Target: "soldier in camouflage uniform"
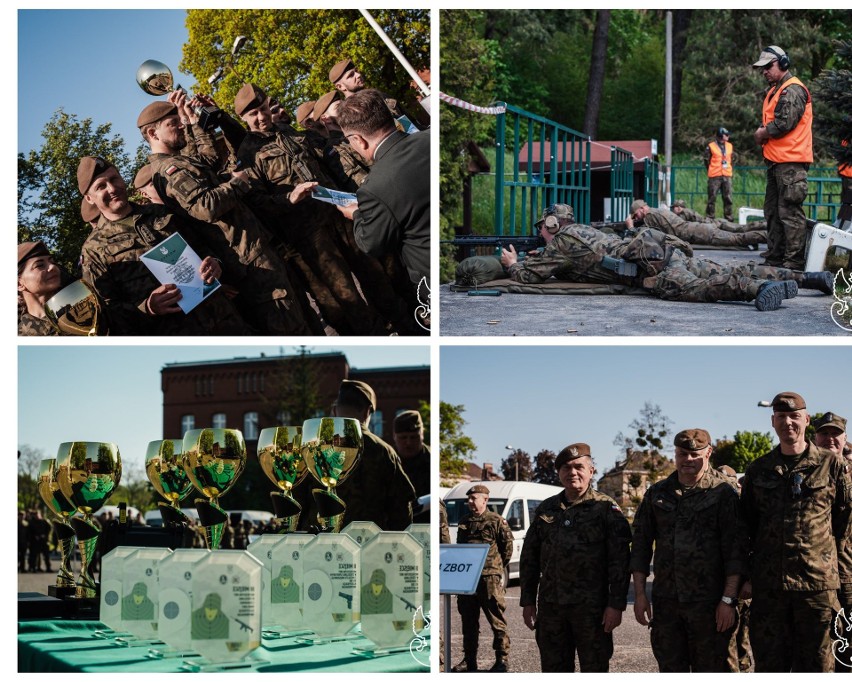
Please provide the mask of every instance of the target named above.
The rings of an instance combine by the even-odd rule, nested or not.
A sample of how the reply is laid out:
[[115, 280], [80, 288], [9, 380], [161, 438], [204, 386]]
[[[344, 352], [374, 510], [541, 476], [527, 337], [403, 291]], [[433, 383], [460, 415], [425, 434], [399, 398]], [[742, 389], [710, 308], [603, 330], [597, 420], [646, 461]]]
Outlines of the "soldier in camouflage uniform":
[[[746, 572], [745, 533], [739, 514], [737, 495], [726, 477], [708, 466], [712, 449], [710, 435], [703, 428], [680, 431], [674, 438], [676, 471], [647, 490], [634, 520], [630, 567], [633, 573], [635, 594], [634, 613], [640, 625], [651, 625], [651, 645], [661, 672], [731, 672], [728, 660], [728, 645], [735, 632], [737, 599], [741, 576]], [[646, 593], [646, 584], [652, 562], [654, 567], [653, 612]]]
[[313, 120], [318, 122], [325, 129], [326, 139], [322, 154], [325, 167], [334, 179], [336, 186], [345, 191], [355, 192], [369, 175], [369, 164], [352, 150], [351, 146], [337, 122], [336, 115], [341, 102], [336, 97], [336, 91], [332, 91], [319, 99], [316, 103], [312, 113]]
[[18, 335], [23, 336], [52, 336], [60, 334], [47, 320], [44, 310], [44, 303], [60, 290], [62, 285], [62, 274], [43, 242], [37, 241], [18, 244]]
[[805, 436], [810, 419], [804, 399], [794, 392], [781, 392], [772, 401], [772, 424], [780, 442], [774, 449], [749, 465], [742, 480], [741, 510], [749, 532], [751, 556], [750, 572], [752, 599], [750, 632], [756, 672], [829, 672], [835, 669], [832, 648], [833, 611], [838, 609], [837, 591], [841, 586], [840, 575], [849, 576], [847, 558], [842, 551], [839, 560], [837, 548], [845, 542], [850, 529], [849, 519], [852, 490], [847, 462], [839, 455], [810, 443]]
[[613, 649], [612, 631], [620, 625], [626, 604], [630, 576], [628, 570], [630, 538], [630, 527], [614, 500], [592, 488], [591, 481], [595, 472], [589, 445], [577, 442], [562, 449], [555, 461], [555, 467], [565, 491], [543, 501], [538, 507], [525, 539], [520, 560], [520, 604], [527, 627], [535, 630], [542, 672], [575, 672], [575, 652], [582, 672], [608, 672]]
[[456, 542], [460, 544], [488, 544], [489, 549], [475, 595], [458, 595], [457, 606], [462, 622], [464, 661], [452, 667], [452, 672], [473, 672], [478, 670], [477, 658], [479, 639], [480, 609], [484, 614], [493, 632], [493, 644], [496, 660], [490, 671], [495, 672], [507, 672], [510, 643], [505, 615], [505, 587], [503, 583], [504, 571], [512, 556], [514, 539], [506, 521], [501, 515], [486, 509], [490, 491], [485, 485], [476, 484], [467, 491], [468, 503], [471, 513], [464, 516], [459, 521]]
[[[335, 89], [347, 98], [367, 87], [362, 75], [350, 59], [344, 59], [335, 64], [329, 72], [329, 78]], [[397, 99], [389, 97], [386, 93], [382, 93], [385, 102], [394, 119], [406, 116], [409, 120], [414, 121], [403, 108]]]
[[766, 231], [767, 225], [765, 220], [757, 221], [750, 221], [745, 224], [740, 224], [724, 219], [712, 218], [703, 216], [696, 211], [686, 206], [685, 200], [679, 199], [672, 203], [672, 212], [685, 221], [690, 222], [707, 223], [727, 232], [742, 233], [756, 231]]
[[142, 206], [128, 202], [125, 183], [113, 165], [98, 157], [82, 157], [78, 169], [78, 184], [80, 192], [99, 209], [102, 217], [82, 246], [83, 279], [91, 284], [104, 303], [111, 331], [115, 334], [244, 335], [252, 333], [233, 305], [220, 290], [216, 292], [187, 314], [176, 305], [181, 295], [174, 284], [162, 285], [139, 258], [144, 253], [177, 231], [202, 259], [200, 273], [207, 282], [222, 275], [222, 266], [209, 252], [205, 241], [196, 234], [195, 227], [157, 204]]
[[[393, 424], [393, 437], [395, 446], [405, 472], [414, 487], [417, 498], [430, 494], [431, 453], [429, 448], [424, 442], [424, 426], [420, 413], [415, 410], [406, 410], [395, 416]], [[414, 523], [430, 523], [429, 511], [427, 510], [417, 515], [414, 519]]]
[[[233, 253], [227, 255], [231, 272], [241, 272], [239, 281], [234, 282], [240, 291], [236, 304], [243, 314], [261, 334], [308, 335], [319, 332], [318, 320], [314, 319], [311, 326], [305, 319], [313, 314], [303, 303], [303, 292], [295, 290], [288, 277], [286, 267], [270, 247], [268, 233], [242, 199], [252, 188], [251, 182], [244, 172], [236, 172], [224, 183], [212, 166], [200, 159], [183, 156], [180, 152], [185, 145], [186, 138], [177, 108], [173, 103], [158, 101], [147, 106], [138, 117], [137, 126], [152, 148], [149, 158], [157, 191], [170, 210], [209, 224], [209, 233], [221, 232]], [[219, 241], [220, 236], [212, 233], [208, 239]]]
[[[543, 250], [518, 262], [514, 246], [502, 251], [501, 261], [514, 281], [536, 283], [544, 281], [551, 276], [564, 281], [595, 283], [614, 283], [645, 289], [664, 299], [689, 302], [754, 301], [758, 310], [773, 310], [779, 308], [783, 299], [795, 297], [799, 286], [831, 293], [834, 280], [830, 272], [814, 273], [799, 273], [784, 269], [756, 265], [724, 266], [707, 259], [691, 258], [692, 252], [690, 245], [672, 235], [667, 235], [655, 229], [645, 228], [632, 237], [622, 237], [605, 233], [592, 227], [573, 223], [573, 211], [569, 205], [558, 204], [548, 208], [537, 225], [547, 245]], [[635, 264], [637, 274], [620, 274], [613, 268], [624, 263]]]
[[635, 200], [631, 206], [631, 214], [626, 221], [628, 226], [656, 228], [662, 232], [673, 235], [691, 244], [697, 245], [720, 246], [748, 246], [756, 248], [756, 244], [766, 242], [766, 232], [752, 231], [739, 234], [716, 228], [713, 224], [702, 222], [688, 222], [669, 210], [649, 207], [643, 200]]

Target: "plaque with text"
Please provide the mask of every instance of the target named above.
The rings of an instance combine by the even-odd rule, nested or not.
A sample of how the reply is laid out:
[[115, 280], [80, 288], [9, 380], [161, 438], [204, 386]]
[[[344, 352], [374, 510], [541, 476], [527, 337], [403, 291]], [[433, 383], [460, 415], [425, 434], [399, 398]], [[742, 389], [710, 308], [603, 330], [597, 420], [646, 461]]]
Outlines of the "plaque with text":
[[211, 553], [194, 565], [192, 584], [192, 609], [190, 626], [191, 648], [210, 662], [221, 663], [240, 660], [261, 645], [261, 607], [263, 566], [256, 558], [244, 551], [221, 551]]
[[353, 538], [361, 547], [376, 535], [380, 533], [381, 529], [376, 523], [369, 521], [353, 521], [340, 531], [346, 534]]
[[304, 549], [307, 544], [314, 540], [315, 536], [306, 534], [289, 534], [282, 537], [282, 541], [276, 544], [272, 552], [271, 569], [272, 578], [269, 602], [264, 602], [264, 608], [268, 608], [272, 622], [278, 627], [285, 630], [300, 630], [308, 627], [304, 622], [303, 611], [304, 589]]
[[350, 536], [338, 533], [319, 534], [303, 548], [305, 576], [303, 582], [304, 626], [321, 636], [342, 635], [349, 631], [360, 618], [360, 578], [359, 561], [360, 547]]
[[123, 588], [121, 602], [121, 617], [122, 629], [141, 639], [157, 638], [159, 601], [159, 588], [158, 575], [159, 563], [172, 553], [168, 548], [151, 548], [139, 548], [127, 558], [122, 580]]
[[101, 558], [101, 573], [100, 612], [99, 619], [109, 628], [116, 632], [123, 632], [121, 613], [123, 589], [123, 576], [127, 563], [127, 558], [141, 548], [128, 546], [118, 546]]
[[405, 530], [411, 534], [420, 542], [424, 549], [423, 572], [423, 589], [424, 593], [423, 604], [423, 610], [425, 614], [431, 613], [431, 573], [430, 524], [412, 524]]
[[268, 627], [274, 625], [270, 620], [271, 615], [267, 606], [269, 602], [269, 595], [271, 587], [270, 575], [272, 559], [272, 548], [283, 539], [283, 535], [271, 534], [266, 534], [260, 536], [247, 547], [246, 551], [258, 560], [263, 566], [262, 578], [261, 611], [261, 619], [263, 627]]
[[190, 633], [192, 610], [192, 579], [195, 565], [210, 554], [208, 549], [179, 548], [161, 561], [159, 573], [160, 590], [159, 594], [158, 637], [175, 650], [185, 650], [191, 647]]
[[394, 647], [407, 645], [424, 626], [422, 576], [423, 546], [408, 532], [383, 532], [372, 539], [361, 548], [361, 633], [380, 647]]

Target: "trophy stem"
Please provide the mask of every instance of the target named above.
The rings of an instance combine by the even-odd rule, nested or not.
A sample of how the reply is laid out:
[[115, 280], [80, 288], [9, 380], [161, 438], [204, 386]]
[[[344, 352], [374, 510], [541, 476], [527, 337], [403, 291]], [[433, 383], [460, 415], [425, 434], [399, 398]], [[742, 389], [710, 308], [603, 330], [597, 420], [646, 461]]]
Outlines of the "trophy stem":
[[163, 525], [174, 524], [186, 526], [188, 522], [188, 517], [184, 514], [180, 508], [174, 505], [163, 502], [159, 502], [158, 504], [163, 521]]
[[60, 558], [60, 568], [57, 575], [56, 582], [56, 587], [62, 589], [73, 588], [75, 585], [74, 575], [70, 565], [71, 558], [73, 554], [74, 542], [75, 537], [73, 528], [64, 523], [54, 522], [54, 529], [59, 540]]
[[342, 528], [346, 506], [342, 499], [335, 494], [333, 489], [326, 490], [322, 489], [314, 489], [312, 493], [317, 509], [317, 515], [321, 528], [321, 532], [330, 532], [339, 533]]
[[98, 594], [97, 584], [90, 573], [91, 563], [96, 551], [98, 540], [100, 536], [100, 530], [88, 520], [74, 518], [70, 521], [78, 540], [77, 546], [80, 552], [81, 558], [80, 574], [76, 584], [76, 597], [81, 598], [96, 598]]
[[273, 492], [270, 495], [274, 511], [279, 524], [278, 534], [285, 534], [294, 532], [297, 530], [302, 507], [289, 493]]
[[204, 527], [207, 545], [209, 550], [215, 550], [220, 548], [224, 531], [225, 522], [227, 521], [227, 517], [224, 511], [213, 502], [202, 499], [195, 499], [195, 505], [198, 512], [200, 524]]

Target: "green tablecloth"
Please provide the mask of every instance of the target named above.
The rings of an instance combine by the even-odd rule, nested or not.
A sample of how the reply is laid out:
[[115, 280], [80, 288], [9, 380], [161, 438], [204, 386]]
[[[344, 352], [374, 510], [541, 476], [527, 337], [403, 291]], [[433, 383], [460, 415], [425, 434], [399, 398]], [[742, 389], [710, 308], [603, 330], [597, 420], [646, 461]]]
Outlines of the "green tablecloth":
[[[146, 657], [148, 647], [120, 647], [106, 640], [94, 638], [94, 631], [106, 628], [102, 623], [94, 621], [44, 620], [40, 621], [21, 621], [18, 625], [18, 672], [177, 672], [181, 670], [181, 659], [150, 659]], [[369, 640], [360, 636], [354, 639], [319, 645], [298, 645], [290, 638], [275, 640], [263, 640], [263, 645], [252, 653], [251, 658], [261, 658], [269, 661], [256, 672], [429, 672], [418, 660], [426, 662], [429, 649], [416, 653], [417, 658], [408, 651], [374, 658], [366, 658], [352, 654], [354, 647], [369, 645]]]

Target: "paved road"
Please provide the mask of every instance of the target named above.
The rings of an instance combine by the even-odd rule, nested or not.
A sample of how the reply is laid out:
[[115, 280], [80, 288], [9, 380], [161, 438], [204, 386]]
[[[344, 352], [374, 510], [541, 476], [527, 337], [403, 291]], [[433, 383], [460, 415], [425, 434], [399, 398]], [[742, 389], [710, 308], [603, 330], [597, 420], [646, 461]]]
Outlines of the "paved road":
[[[659, 672], [650, 648], [649, 631], [636, 622], [632, 609], [632, 582], [628, 606], [623, 616], [622, 624], [614, 632], [614, 655], [610, 662], [610, 672]], [[519, 605], [520, 589], [514, 582], [507, 591], [507, 605], [506, 612], [511, 642], [510, 672], [541, 672], [538, 652], [533, 633], [523, 623], [522, 610]], [[478, 666], [487, 670], [494, 662], [491, 630], [485, 618], [480, 616], [480, 643], [478, 655]], [[461, 623], [453, 596], [451, 633], [452, 663], [457, 663], [463, 659]]]
[[[786, 301], [778, 311], [758, 312], [752, 303], [735, 302], [713, 303], [689, 303], [665, 301], [648, 296], [602, 295], [548, 295], [504, 294], [499, 297], [468, 297], [464, 292], [453, 292], [445, 285], [440, 288], [440, 332], [442, 336], [470, 335], [475, 336], [673, 336], [690, 335], [713, 336], [788, 336], [837, 335], [852, 338], [852, 334], [835, 325], [829, 316], [833, 297], [810, 290], [801, 291], [797, 298]], [[722, 263], [740, 263], [755, 259], [756, 253], [745, 251], [697, 250], [695, 254]]]

